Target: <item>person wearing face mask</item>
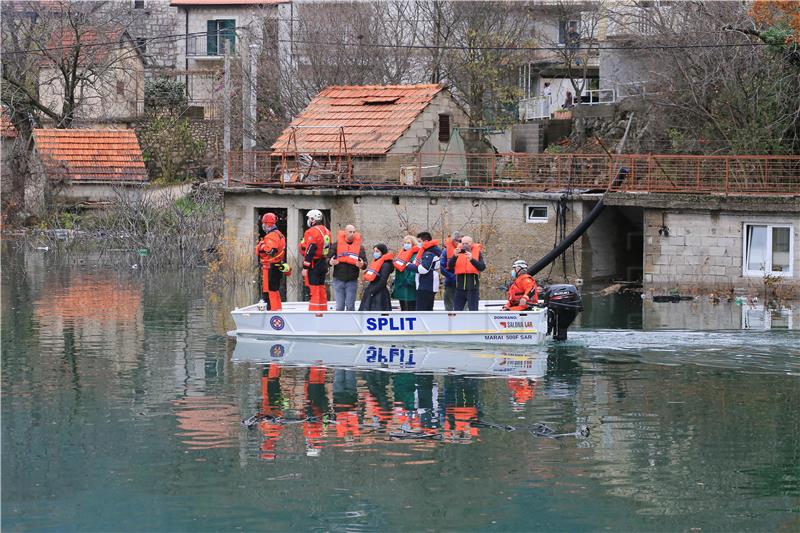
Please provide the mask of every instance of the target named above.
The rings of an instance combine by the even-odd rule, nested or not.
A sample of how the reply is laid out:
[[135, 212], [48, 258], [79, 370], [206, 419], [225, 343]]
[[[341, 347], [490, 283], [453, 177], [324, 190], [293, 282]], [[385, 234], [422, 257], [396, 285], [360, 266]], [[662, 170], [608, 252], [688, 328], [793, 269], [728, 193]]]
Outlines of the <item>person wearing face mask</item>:
[[454, 231], [449, 239], [445, 239], [445, 250], [442, 251], [440, 258], [440, 267], [441, 273], [444, 278], [444, 305], [446, 310], [453, 311], [453, 303], [456, 287], [456, 273], [448, 268], [449, 259], [455, 256], [456, 252], [456, 247], [461, 244], [462, 233], [458, 231]]
[[401, 310], [406, 311], [412, 311], [416, 309], [416, 271], [408, 266], [413, 264], [417, 256], [419, 249], [416, 238], [410, 235], [404, 237], [402, 249], [394, 258], [393, 264], [396, 271], [395, 273], [392, 297], [399, 301]]
[[261, 302], [267, 303], [269, 310], [276, 311], [282, 309], [280, 294], [280, 283], [288, 266], [284, 262], [286, 255], [286, 239], [277, 227], [277, 216], [271, 212], [263, 215], [261, 222], [262, 228], [265, 234], [256, 246], [256, 252], [260, 262], [262, 277], [261, 275], [262, 298]]
[[321, 211], [314, 209], [307, 212], [307, 229], [301, 242], [300, 247], [303, 257], [303, 276], [307, 281], [310, 292], [309, 311], [327, 311], [327, 295], [325, 283], [328, 267], [327, 257], [330, 251], [332, 238], [330, 232], [323, 223], [323, 216]]
[[508, 290], [508, 300], [503, 309], [505, 310], [520, 311], [529, 309], [531, 305], [538, 303], [538, 287], [534, 278], [527, 273], [528, 265], [526, 261], [522, 260], [518, 260], [513, 263], [511, 272], [512, 282]]
[[469, 236], [464, 236], [454, 255], [449, 261], [448, 266], [456, 275], [456, 291], [454, 297], [454, 311], [462, 311], [466, 305], [470, 311], [477, 311], [479, 303], [479, 279], [480, 273], [486, 269], [480, 244], [473, 243], [473, 239]]
[[360, 271], [366, 268], [367, 260], [365, 248], [362, 243], [361, 236], [352, 224], [348, 224], [343, 231], [339, 231], [336, 245], [332, 247], [328, 257], [329, 264], [333, 267], [333, 284], [337, 311], [354, 311], [357, 288]]
[[438, 246], [439, 240], [433, 240], [429, 232], [425, 231], [417, 234], [417, 238], [422, 242], [415, 261], [408, 265], [407, 269], [416, 272], [416, 311], [432, 311], [435, 296], [439, 289], [439, 264], [442, 251]]
[[363, 291], [359, 307], [359, 311], [391, 311], [391, 298], [387, 287], [387, 283], [391, 274], [394, 269], [392, 262], [394, 258], [393, 254], [389, 253], [385, 244], [380, 243], [374, 246], [372, 255], [373, 260], [367, 268], [363, 276], [363, 280], [367, 283]]

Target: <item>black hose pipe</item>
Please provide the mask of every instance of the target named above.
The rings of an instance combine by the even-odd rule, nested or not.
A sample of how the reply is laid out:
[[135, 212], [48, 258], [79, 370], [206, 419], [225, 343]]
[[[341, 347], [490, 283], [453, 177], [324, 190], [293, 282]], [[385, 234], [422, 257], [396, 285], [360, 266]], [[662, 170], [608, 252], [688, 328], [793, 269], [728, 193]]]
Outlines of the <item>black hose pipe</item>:
[[528, 274], [533, 276], [538, 273], [568, 249], [588, 228], [598, 217], [604, 209], [604, 204], [603, 199], [600, 199], [590, 212], [571, 233], [564, 238], [559, 244], [532, 266], [528, 268]]

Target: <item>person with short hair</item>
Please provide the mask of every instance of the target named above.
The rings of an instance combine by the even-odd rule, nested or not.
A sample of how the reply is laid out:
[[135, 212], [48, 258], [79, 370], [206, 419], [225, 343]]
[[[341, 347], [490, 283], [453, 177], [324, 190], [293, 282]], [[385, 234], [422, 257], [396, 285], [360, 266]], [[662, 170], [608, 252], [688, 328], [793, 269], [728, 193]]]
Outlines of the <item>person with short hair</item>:
[[337, 311], [354, 311], [360, 271], [366, 268], [367, 261], [365, 248], [362, 243], [361, 235], [352, 224], [347, 224], [344, 229], [338, 232], [336, 245], [332, 246], [328, 256], [328, 262], [333, 268], [332, 280]]
[[463, 236], [454, 256], [449, 261], [448, 267], [456, 274], [456, 288], [453, 306], [453, 311], [462, 311], [466, 305], [470, 311], [477, 311], [480, 299], [479, 288], [479, 280], [480, 274], [486, 267], [483, 257], [481, 245], [473, 242], [472, 236]]
[[440, 271], [444, 279], [444, 298], [443, 298], [445, 309], [449, 311], [453, 311], [453, 303], [456, 287], [456, 275], [448, 266], [450, 258], [454, 257], [456, 248], [461, 243], [462, 233], [458, 231], [453, 231], [450, 238], [445, 240], [445, 249], [442, 251], [440, 259]]
[[417, 234], [417, 238], [422, 242], [415, 261], [407, 267], [416, 273], [416, 311], [432, 311], [434, 303], [435, 296], [439, 289], [439, 264], [442, 253], [438, 240], [433, 240], [430, 232], [424, 231]]

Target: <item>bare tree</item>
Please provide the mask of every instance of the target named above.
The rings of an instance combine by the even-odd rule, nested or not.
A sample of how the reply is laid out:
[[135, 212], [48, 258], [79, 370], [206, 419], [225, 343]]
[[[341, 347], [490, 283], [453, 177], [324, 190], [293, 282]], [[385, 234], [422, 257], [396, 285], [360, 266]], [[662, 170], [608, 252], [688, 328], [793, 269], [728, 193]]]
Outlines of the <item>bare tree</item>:
[[744, 4], [705, 2], [676, 2], [663, 4], [637, 3], [634, 10], [610, 13], [614, 23], [629, 26], [627, 43], [637, 50], [621, 54], [640, 75], [647, 89], [644, 97], [657, 113], [658, 122], [650, 121], [648, 127], [663, 138], [666, 131], [671, 132], [673, 148], [680, 151], [749, 153], [797, 153], [800, 146], [800, 65], [793, 61], [792, 49], [776, 49], [764, 45], [761, 34], [766, 28], [760, 27]]

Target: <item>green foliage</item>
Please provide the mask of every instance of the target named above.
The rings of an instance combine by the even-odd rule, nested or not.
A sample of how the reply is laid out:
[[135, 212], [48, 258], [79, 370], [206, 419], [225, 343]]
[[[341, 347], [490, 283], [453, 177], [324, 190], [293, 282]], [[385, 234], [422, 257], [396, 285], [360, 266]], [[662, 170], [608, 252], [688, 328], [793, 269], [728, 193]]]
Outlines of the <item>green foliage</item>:
[[559, 144], [550, 144], [545, 148], [544, 153], [551, 154], [557, 154], [566, 153], [566, 148], [563, 146]]
[[145, 108], [149, 111], [167, 111], [173, 113], [181, 111], [187, 107], [188, 103], [185, 84], [175, 79], [163, 78], [159, 78], [145, 83], [145, 94], [144, 98]]
[[139, 134], [145, 160], [152, 180], [168, 183], [185, 181], [193, 176], [195, 170], [203, 166], [204, 143], [200, 140], [194, 138], [187, 119], [178, 120], [168, 116], [152, 116], [146, 126]]

